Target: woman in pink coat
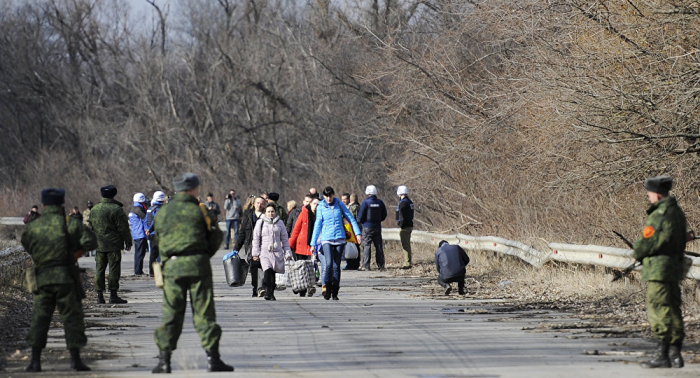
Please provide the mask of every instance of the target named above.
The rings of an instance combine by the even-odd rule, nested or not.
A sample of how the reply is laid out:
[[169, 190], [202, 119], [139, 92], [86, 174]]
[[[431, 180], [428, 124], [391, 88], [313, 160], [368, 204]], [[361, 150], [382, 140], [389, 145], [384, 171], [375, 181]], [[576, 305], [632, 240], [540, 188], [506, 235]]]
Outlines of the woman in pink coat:
[[265, 212], [257, 221], [253, 232], [252, 249], [253, 260], [260, 261], [264, 273], [263, 280], [264, 299], [269, 300], [277, 300], [274, 296], [275, 282], [275, 273], [285, 273], [284, 261], [292, 259], [292, 254], [285, 225], [276, 212], [275, 204], [270, 204], [265, 208]]

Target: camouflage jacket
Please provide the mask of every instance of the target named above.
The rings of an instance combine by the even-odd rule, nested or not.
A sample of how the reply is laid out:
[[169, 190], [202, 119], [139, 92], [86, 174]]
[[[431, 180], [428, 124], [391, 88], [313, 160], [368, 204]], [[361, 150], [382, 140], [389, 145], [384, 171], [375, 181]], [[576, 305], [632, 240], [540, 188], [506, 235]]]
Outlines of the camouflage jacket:
[[97, 244], [95, 234], [79, 220], [73, 217], [70, 218], [66, 228], [66, 221], [63, 206], [45, 206], [43, 215], [27, 225], [21, 239], [22, 246], [32, 257], [37, 274], [37, 283], [38, 287], [54, 284], [74, 283], [68, 271], [68, 265], [74, 263], [74, 253], [78, 250], [93, 250]]
[[163, 272], [164, 276], [175, 277], [205, 276], [211, 274], [210, 257], [214, 255], [223, 241], [223, 232], [219, 229], [218, 224], [211, 221], [199, 205], [197, 198], [185, 193], [178, 193], [168, 205], [161, 208], [155, 218], [155, 242], [158, 246], [161, 257], [164, 263]]
[[104, 198], [91, 209], [89, 224], [97, 237], [97, 252], [119, 251], [131, 248], [132, 241], [129, 223], [126, 213], [122, 210], [123, 204], [113, 199]]
[[355, 219], [357, 220], [358, 218], [360, 207], [361, 207], [359, 203], [355, 202], [348, 204], [348, 208], [352, 214]]
[[686, 218], [675, 197], [671, 196], [663, 199], [654, 204], [647, 210], [648, 216], [642, 236], [634, 245], [634, 258], [643, 263], [642, 278], [648, 281], [678, 281], [683, 279], [683, 260], [686, 241]]

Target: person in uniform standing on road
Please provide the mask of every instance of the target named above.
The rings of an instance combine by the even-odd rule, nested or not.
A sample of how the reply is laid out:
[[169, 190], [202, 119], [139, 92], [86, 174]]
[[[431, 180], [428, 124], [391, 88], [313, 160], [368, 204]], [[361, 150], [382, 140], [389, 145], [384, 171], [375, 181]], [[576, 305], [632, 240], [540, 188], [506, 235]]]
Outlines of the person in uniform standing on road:
[[94, 249], [97, 245], [96, 238], [92, 231], [76, 218], [70, 218], [68, 224], [66, 222], [64, 204], [65, 190], [52, 188], [42, 190], [41, 201], [44, 207], [43, 216], [28, 225], [21, 239], [22, 247], [32, 256], [38, 291], [34, 293], [32, 320], [28, 336], [28, 343], [32, 348], [32, 356], [30, 364], [25, 370], [32, 372], [41, 372], [41, 352], [46, 346], [48, 333], [55, 307], [57, 307], [64, 326], [66, 343], [70, 352], [72, 369], [78, 371], [87, 371], [91, 369], [83, 363], [80, 357], [80, 351], [87, 343], [82, 305], [76, 289], [76, 278], [68, 268], [87, 250]]
[[669, 195], [673, 183], [671, 177], [665, 176], [649, 177], [645, 182], [648, 200], [652, 204], [647, 211], [648, 217], [641, 237], [634, 245], [634, 258], [643, 264], [642, 277], [647, 283], [647, 317], [653, 333], [659, 344], [656, 355], [650, 360], [640, 363], [643, 368], [681, 368], [685, 364], [680, 353], [684, 336], [684, 326], [681, 308], [681, 293], [679, 283], [685, 278], [684, 263], [684, 250], [688, 239], [686, 218], [675, 197]]
[[95, 281], [95, 286], [98, 296], [97, 303], [105, 304], [103, 293], [105, 289], [105, 270], [109, 265], [109, 280], [108, 285], [110, 292], [109, 303], [114, 304], [124, 304], [128, 302], [117, 295], [121, 273], [122, 250], [130, 250], [132, 246], [132, 240], [128, 218], [123, 209], [123, 204], [113, 198], [117, 195], [117, 188], [111, 184], [100, 189], [103, 198], [91, 211], [89, 225], [95, 233], [97, 238], [97, 253], [95, 257], [96, 266]]
[[88, 200], [87, 203], [87, 209], [83, 211], [83, 221], [85, 225], [88, 225], [89, 224], [90, 216], [90, 212], [93, 207], [93, 202], [90, 200]]
[[368, 185], [365, 192], [367, 198], [361, 205], [357, 221], [362, 225], [362, 237], [364, 244], [362, 266], [357, 270], [370, 270], [371, 258], [371, 248], [374, 243], [376, 256], [375, 257], [376, 263], [380, 271], [385, 270], [385, 261], [383, 247], [383, 242], [381, 232], [381, 223], [386, 219], [387, 215], [386, 207], [382, 200], [377, 198], [377, 188], [373, 185]]
[[413, 228], [414, 208], [414, 204], [408, 196], [409, 192], [407, 186], [402, 185], [397, 188], [397, 194], [401, 198], [397, 207], [396, 218], [400, 232], [400, 239], [404, 255], [404, 262], [401, 269], [410, 269], [412, 265], [412, 253], [410, 241]]
[[133, 206], [128, 215], [131, 233], [133, 239], [134, 253], [134, 274], [139, 276], [144, 274], [143, 269], [143, 261], [148, 250], [147, 228], [146, 225], [146, 196], [142, 193], [136, 193], [133, 198]]
[[176, 348], [182, 330], [189, 290], [194, 324], [208, 358], [208, 371], [234, 371], [233, 367], [224, 363], [220, 358], [219, 345], [222, 331], [216, 320], [211, 264], [210, 259], [218, 250], [223, 240], [223, 233], [218, 226], [208, 215], [208, 207], [201, 208], [197, 198], [200, 181], [197, 174], [185, 173], [172, 180], [177, 193], [169, 204], [161, 209], [155, 219], [156, 242], [163, 262], [163, 272], [164, 284], [163, 289], [162, 324], [155, 332], [155, 341], [160, 351], [158, 364], [151, 372], [156, 373], [171, 373], [171, 354]]

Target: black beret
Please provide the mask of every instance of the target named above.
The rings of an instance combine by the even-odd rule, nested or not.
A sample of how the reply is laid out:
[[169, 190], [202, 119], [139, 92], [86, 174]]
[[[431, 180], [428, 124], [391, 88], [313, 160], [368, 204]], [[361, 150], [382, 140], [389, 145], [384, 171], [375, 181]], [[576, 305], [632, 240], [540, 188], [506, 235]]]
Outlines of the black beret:
[[198, 177], [195, 173], [186, 172], [174, 178], [173, 182], [175, 190], [179, 192], [182, 191], [188, 191], [196, 188], [201, 184]]
[[117, 194], [117, 188], [113, 185], [108, 185], [106, 186], [105, 186], [100, 189], [102, 197], [105, 198], [114, 198]]
[[55, 188], [48, 188], [42, 190], [41, 196], [41, 200], [42, 204], [47, 205], [60, 205], [64, 204], [65, 193], [65, 189]]
[[280, 197], [281, 196], [277, 193], [275, 192], [271, 192], [269, 193], [268, 194], [268, 198], [273, 201], [278, 201]]
[[651, 177], [646, 179], [644, 186], [646, 190], [650, 192], [661, 193], [667, 193], [671, 190], [673, 183], [672, 177], [667, 176], [657, 176]]

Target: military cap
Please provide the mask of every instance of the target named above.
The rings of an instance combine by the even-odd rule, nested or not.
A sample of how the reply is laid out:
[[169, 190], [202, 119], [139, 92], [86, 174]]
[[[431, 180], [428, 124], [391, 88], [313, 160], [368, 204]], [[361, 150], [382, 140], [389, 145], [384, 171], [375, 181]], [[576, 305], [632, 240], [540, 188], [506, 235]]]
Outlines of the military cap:
[[103, 198], [114, 198], [117, 194], [117, 188], [113, 185], [108, 185], [101, 188], [100, 191]]
[[42, 190], [41, 196], [41, 200], [42, 204], [47, 205], [60, 205], [64, 204], [65, 193], [65, 189], [55, 188], [47, 188]]
[[268, 198], [273, 201], [275, 201], [275, 202], [279, 200], [280, 196], [278, 193], [274, 192], [270, 192], [269, 194], [268, 192]]
[[646, 179], [644, 186], [646, 190], [650, 192], [661, 193], [667, 193], [671, 190], [673, 183], [672, 177], [667, 176], [657, 176], [651, 177]]
[[177, 176], [173, 179], [173, 183], [176, 191], [180, 192], [181, 191], [186, 191], [194, 189], [198, 187], [200, 183], [198, 176], [193, 173], [187, 172]]
[[90, 200], [88, 200], [87, 203], [88, 206], [93, 205], [93, 202]]

